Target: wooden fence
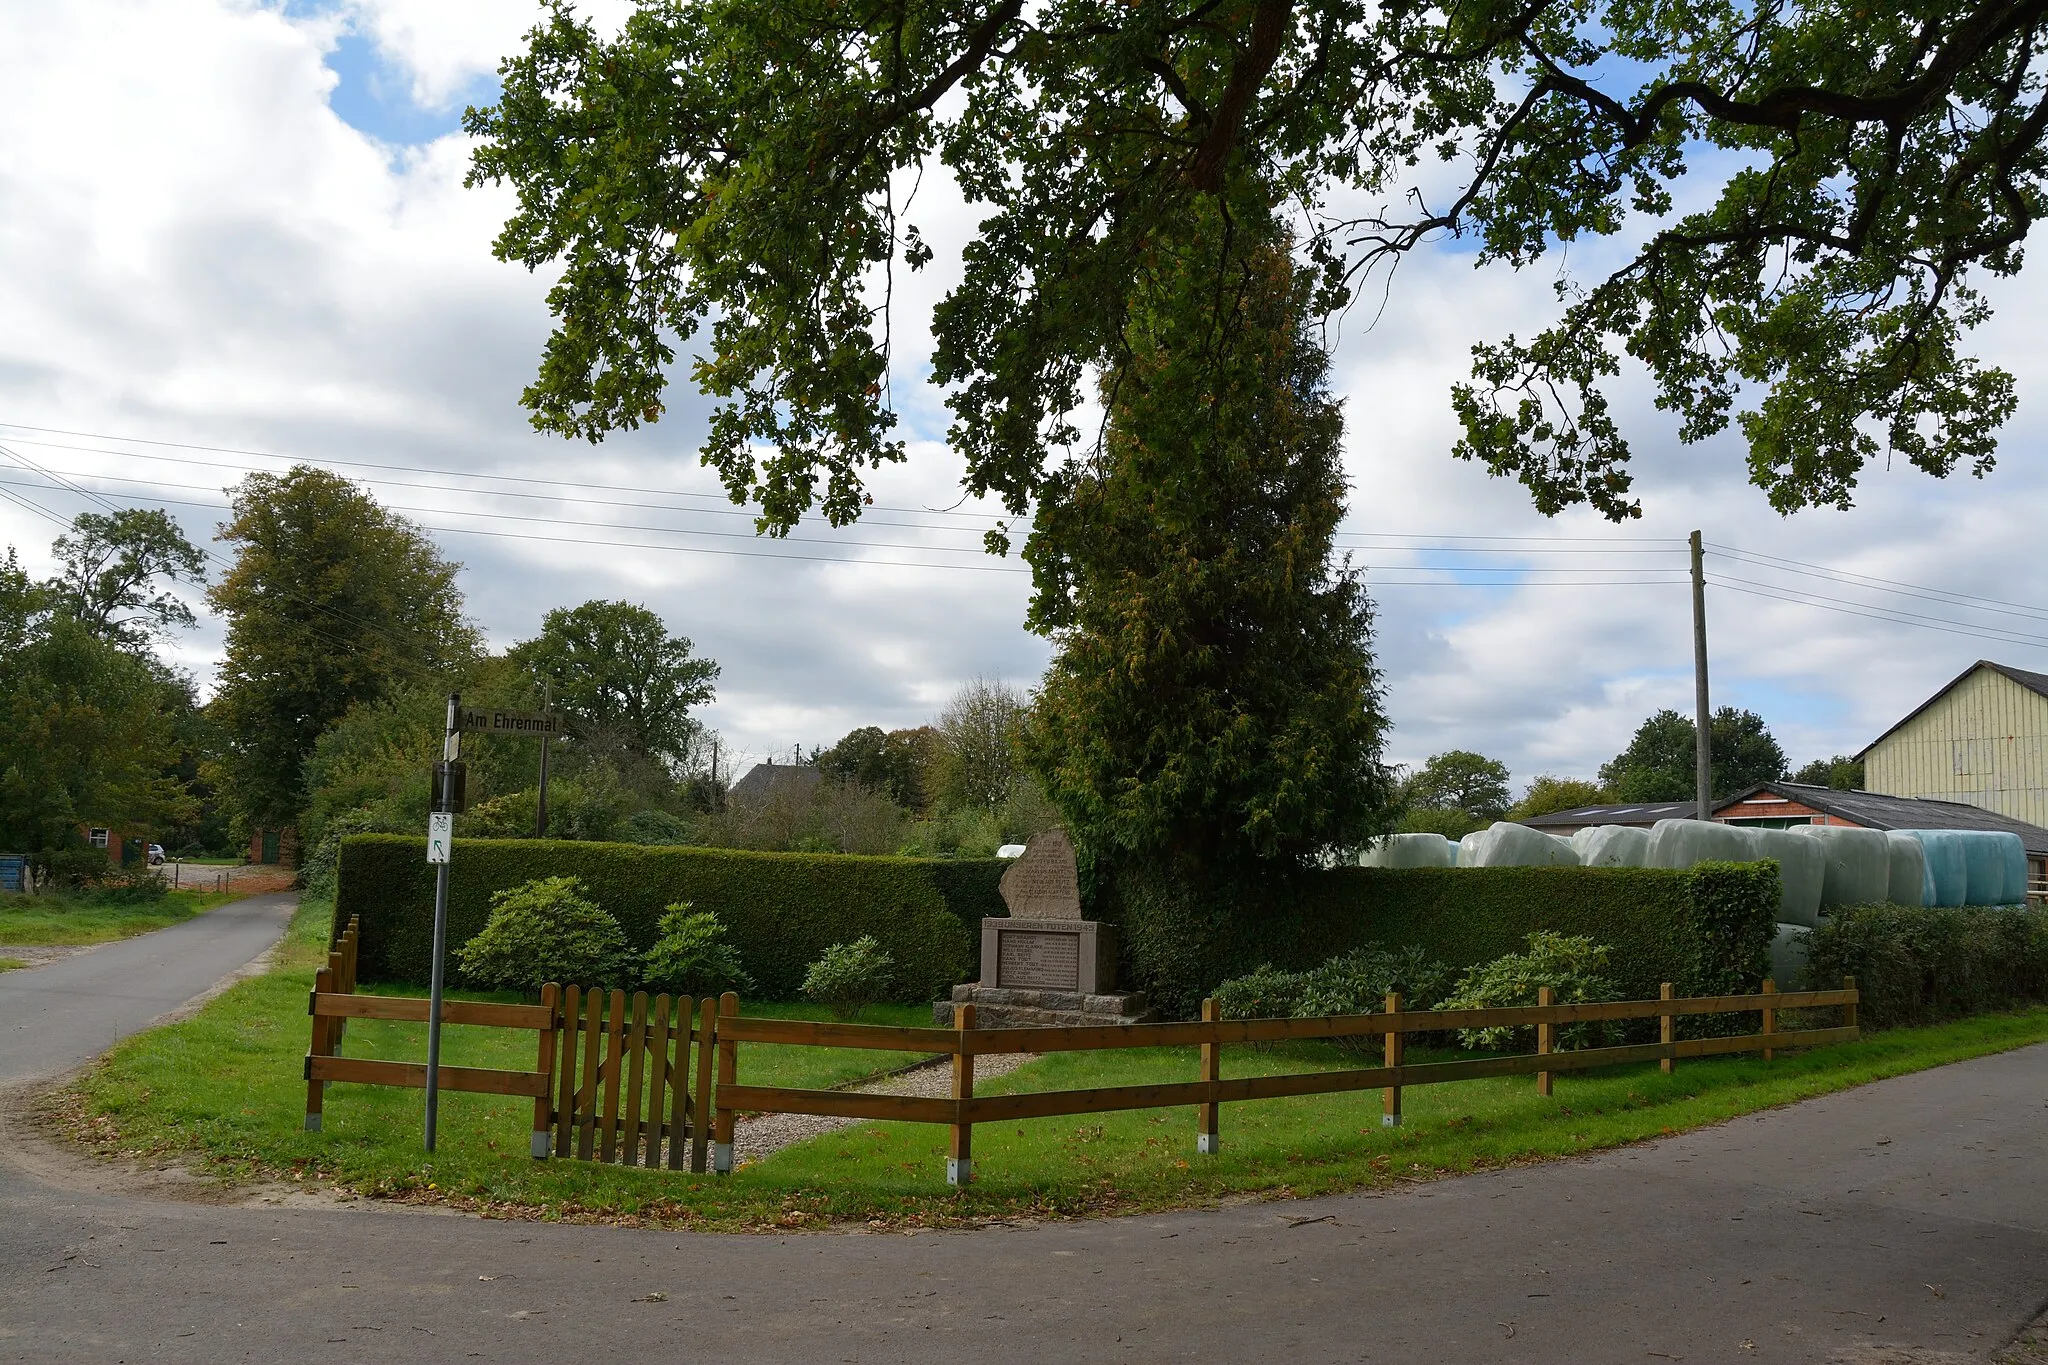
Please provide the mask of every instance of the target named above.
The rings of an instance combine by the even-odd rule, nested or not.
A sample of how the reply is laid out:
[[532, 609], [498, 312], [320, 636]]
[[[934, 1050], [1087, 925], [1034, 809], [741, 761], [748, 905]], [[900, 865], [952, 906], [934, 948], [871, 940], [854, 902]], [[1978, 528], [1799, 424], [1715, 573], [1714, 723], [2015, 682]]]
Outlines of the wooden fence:
[[[1220, 1106], [1239, 1101], [1381, 1089], [1385, 1124], [1399, 1125], [1404, 1087], [1516, 1075], [1535, 1075], [1540, 1093], [1550, 1095], [1555, 1073], [1655, 1060], [1669, 1073], [1680, 1059], [1783, 1049], [1848, 1041], [1858, 1037], [1858, 991], [1850, 977], [1840, 990], [1779, 993], [1768, 980], [1759, 994], [1678, 999], [1668, 983], [1657, 1000], [1555, 1004], [1544, 988], [1537, 1006], [1462, 1010], [1404, 1010], [1399, 996], [1388, 996], [1384, 1013], [1304, 1019], [1220, 1020], [1214, 1000], [1204, 1000], [1202, 1020], [1184, 1023], [977, 1029], [971, 1003], [955, 1006], [955, 1029], [882, 1027], [720, 1016], [716, 1041], [720, 1053], [716, 1129], [720, 1143], [729, 1143], [734, 1112], [781, 1112], [949, 1125], [948, 1183], [971, 1179], [972, 1128], [979, 1123], [1194, 1105], [1198, 1114], [1197, 1150], [1210, 1154], [1220, 1149]], [[952, 1095], [946, 1099], [732, 1084], [740, 1042], [925, 1051], [952, 1056]], [[1200, 1048], [1200, 1080], [980, 1097], [974, 1094], [974, 1057], [986, 1055], [1193, 1045]], [[1384, 1065], [1343, 1071], [1223, 1078], [1220, 1050], [1229, 1044], [1361, 1037], [1382, 1038]], [[1409, 1065], [1403, 1055], [1408, 1035], [1493, 1027], [1534, 1027], [1536, 1053]], [[1566, 1024], [1658, 1019], [1661, 1039], [1654, 1043], [1558, 1051], [1555, 1031]], [[1761, 1030], [1753, 1034], [1678, 1040], [1674, 1028], [1680, 1017], [1753, 1012], [1761, 1015]], [[1782, 1031], [1777, 1024], [1781, 1010], [1840, 1008], [1844, 1019], [1839, 1027]]]
[[[544, 985], [538, 1005], [443, 1000], [442, 1023], [532, 1030], [537, 1037], [533, 1071], [441, 1065], [438, 1082], [444, 1090], [531, 1097], [534, 1103], [530, 1153], [675, 1169], [705, 1170], [709, 1125], [695, 1121], [711, 1109], [700, 1099], [709, 1093], [714, 1052], [708, 1044], [719, 1002], [681, 997], [559, 987]], [[431, 1003], [424, 998], [363, 995], [354, 991], [358, 924], [353, 918], [317, 975], [309, 1001], [313, 1041], [305, 1062], [307, 1131], [321, 1131], [326, 1085], [338, 1081], [424, 1088], [425, 1064], [339, 1056], [347, 1020], [357, 1018], [427, 1023]], [[693, 1042], [698, 1044], [694, 1086], [690, 1068]]]
[[[737, 995], [696, 999], [546, 985], [537, 1005], [444, 1001], [443, 1023], [531, 1029], [538, 1036], [533, 1072], [441, 1066], [444, 1089], [533, 1097], [532, 1154], [676, 1169], [705, 1170], [731, 1170], [734, 1119], [744, 1111], [943, 1124], [951, 1129], [946, 1178], [957, 1185], [972, 1178], [972, 1127], [982, 1123], [1184, 1106], [1198, 1110], [1197, 1150], [1219, 1151], [1221, 1106], [1251, 1100], [1381, 1089], [1384, 1124], [1399, 1125], [1405, 1087], [1532, 1074], [1542, 1095], [1551, 1095], [1557, 1073], [1655, 1060], [1669, 1073], [1681, 1059], [1822, 1045], [1858, 1038], [1856, 982], [1848, 977], [1840, 990], [1778, 992], [1769, 980], [1758, 994], [1676, 999], [1668, 983], [1657, 1000], [1558, 1004], [1542, 989], [1536, 1007], [1413, 1011], [1389, 995], [1382, 1013], [1302, 1019], [1221, 1020], [1214, 1000], [1205, 1000], [1199, 1022], [1027, 1028], [977, 1028], [972, 1004], [955, 1006], [955, 1028], [901, 1027], [741, 1017]], [[308, 1130], [320, 1131], [325, 1084], [336, 1080], [423, 1088], [425, 1064], [342, 1057], [339, 1048], [349, 1018], [427, 1022], [429, 1001], [355, 993], [356, 924], [352, 921], [318, 975], [311, 998], [312, 1046], [306, 1061]], [[741, 1043], [920, 1052], [951, 1059], [951, 1095], [935, 1098], [738, 1084], [738, 1048]], [[1198, 1046], [1199, 1080], [995, 1096], [974, 1095], [974, 1058], [991, 1054]], [[1360, 1037], [1379, 1038], [1383, 1065], [1338, 1071], [1225, 1078], [1221, 1071], [1225, 1045]], [[1405, 1041], [1410, 1035], [1498, 1027], [1534, 1029], [1534, 1053], [1420, 1064], [1405, 1062]], [[1559, 1050], [1557, 1029], [1570, 1025], [1649, 1019], [1659, 1021], [1659, 1042]], [[1739, 1013], [1761, 1015], [1757, 1033], [1678, 1040], [1678, 1018]], [[1840, 1009], [1840, 1026], [1782, 1031], [1779, 1014], [1794, 1009]]]

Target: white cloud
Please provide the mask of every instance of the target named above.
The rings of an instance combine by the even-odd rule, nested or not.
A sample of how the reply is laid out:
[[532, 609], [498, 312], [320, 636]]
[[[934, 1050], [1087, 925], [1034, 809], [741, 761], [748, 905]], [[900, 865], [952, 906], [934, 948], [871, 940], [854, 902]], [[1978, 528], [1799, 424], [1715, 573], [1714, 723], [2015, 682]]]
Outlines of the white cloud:
[[[631, 548], [677, 538], [631, 525], [746, 532], [694, 455], [706, 404], [679, 393], [663, 426], [594, 449], [532, 434], [516, 404], [546, 335], [545, 283], [488, 255], [508, 196], [460, 187], [468, 150], [458, 136], [397, 150], [347, 125], [327, 103], [337, 79], [326, 63], [345, 27], [367, 36], [423, 109], [457, 106], [517, 43], [538, 10], [484, 0], [355, 0], [310, 18], [235, 0], [83, 0], [16, 9], [0, 57], [0, 203], [0, 421], [462, 473], [465, 478], [357, 469], [383, 497], [443, 531], [476, 615], [499, 645], [532, 633], [546, 608], [604, 595], [647, 602], [726, 668], [713, 718], [745, 755], [829, 741], [858, 723], [915, 724], [973, 674], [1035, 678], [1047, 647], [1019, 628], [1028, 584], [1020, 574], [871, 567]], [[1572, 536], [1614, 551], [1702, 526], [1711, 542], [1967, 593], [2022, 601], [2043, 472], [2028, 458], [2041, 422], [2024, 406], [1991, 483], [1872, 471], [1858, 511], [1777, 518], [1748, 485], [1733, 442], [1680, 450], [1637, 384], [1623, 390], [1646, 517], [1619, 529], [1579, 512], [1546, 523], [1519, 488], [1447, 457], [1454, 435], [1446, 396], [1474, 341], [1542, 326], [1551, 305], [1547, 270], [1517, 278], [1441, 254], [1405, 266], [1375, 327], [1361, 309], [1344, 322], [1334, 375], [1347, 402], [1354, 531], [1413, 536]], [[1683, 585], [1377, 588], [1395, 757], [1414, 761], [1454, 744], [1501, 756], [1517, 773], [1590, 774], [1656, 706], [1690, 707], [1690, 632]], [[1716, 697], [1762, 710], [1796, 759], [1855, 748], [1979, 654], [2038, 666], [2042, 653], [1716, 590], [1711, 601]], [[698, 549], [972, 562], [973, 522], [924, 514], [957, 503], [958, 461], [942, 448], [947, 413], [923, 384], [922, 326], [951, 269], [944, 255], [930, 273], [898, 276], [896, 393], [915, 458], [878, 476], [870, 525], [777, 546], [700, 534]], [[108, 442], [18, 431], [21, 453], [64, 470], [138, 480], [104, 487], [207, 504], [248, 458]], [[2044, 345], [2027, 324], [2039, 292], [2023, 282], [1997, 291], [2005, 311], [1982, 341], [2036, 399]], [[1684, 564], [1673, 547], [1656, 555], [1467, 556], [1465, 564], [1588, 569], [1637, 580]], [[1716, 559], [1716, 573], [1947, 617], [1955, 610]], [[979, 215], [934, 175], [911, 215], [935, 242], [957, 242]], [[1447, 563], [1447, 554], [1352, 538], [1377, 579], [1446, 578], [1399, 566]], [[0, 528], [38, 564], [55, 528], [0, 502]], [[220, 638], [211, 622], [186, 644], [184, 658], [203, 673]], [[209, 531], [218, 511], [171, 504], [193, 532]], [[38, 500], [69, 515], [85, 503], [47, 491]], [[487, 472], [553, 481], [536, 486], [488, 483]]]

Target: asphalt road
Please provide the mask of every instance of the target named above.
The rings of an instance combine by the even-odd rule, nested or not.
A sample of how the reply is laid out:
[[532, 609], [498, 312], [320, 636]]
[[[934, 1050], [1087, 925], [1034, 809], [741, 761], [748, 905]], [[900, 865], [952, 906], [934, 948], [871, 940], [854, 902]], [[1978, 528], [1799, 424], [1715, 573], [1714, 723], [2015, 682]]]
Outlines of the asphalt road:
[[35, 969], [0, 973], [0, 1084], [67, 1073], [197, 995], [268, 950], [280, 937], [297, 903], [295, 894], [251, 896], [166, 929], [110, 944]]
[[0, 1160], [0, 1361], [508, 1361], [625, 1356], [751, 1361], [1240, 1360], [1454, 1362], [1812, 1361], [1883, 1365], [1988, 1359], [2048, 1300], [2048, 1045], [1930, 1071], [1596, 1158], [1419, 1186], [1402, 1192], [1139, 1218], [940, 1234], [731, 1237], [506, 1222], [378, 1209], [235, 1208], [150, 1200], [45, 1182]]

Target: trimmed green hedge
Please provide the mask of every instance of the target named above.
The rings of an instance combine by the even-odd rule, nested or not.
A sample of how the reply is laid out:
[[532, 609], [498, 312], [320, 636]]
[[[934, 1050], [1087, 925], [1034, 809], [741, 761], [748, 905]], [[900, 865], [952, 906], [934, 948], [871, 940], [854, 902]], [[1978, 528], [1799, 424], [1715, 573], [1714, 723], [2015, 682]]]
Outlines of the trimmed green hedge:
[[[1767, 972], [1778, 891], [1775, 863], [1754, 864], [1704, 864], [1689, 871], [1629, 868], [1330, 869], [1304, 873], [1227, 899], [1214, 895], [1192, 908], [1184, 897], [1131, 893], [1105, 898], [1103, 914], [1122, 923], [1126, 979], [1170, 1013], [1187, 1013], [1220, 982], [1267, 964], [1305, 970], [1366, 942], [1419, 946], [1461, 970], [1522, 949], [1533, 929], [1587, 935], [1612, 949], [1610, 974], [1628, 998], [1653, 997], [1664, 980], [1688, 995], [1751, 989]], [[899, 964], [898, 998], [931, 999], [978, 974], [979, 922], [1006, 913], [997, 885], [1008, 864], [999, 860], [939, 860], [530, 840], [458, 840], [449, 908], [451, 954], [483, 926], [493, 892], [545, 875], [576, 876], [596, 902], [618, 917], [633, 949], [645, 951], [664, 907], [679, 900], [718, 914], [764, 999], [794, 999], [808, 967], [828, 946], [872, 933]], [[361, 979], [423, 984], [428, 977], [434, 878], [418, 836], [355, 835], [341, 843], [335, 923], [361, 916]]]
[[1915, 907], [1878, 905], [1835, 908], [1809, 939], [1808, 981], [1817, 988], [1829, 988], [1854, 975], [1861, 995], [1859, 1021], [1870, 1028], [1915, 1025], [2048, 1001], [2048, 911], [2029, 907]]
[[[449, 915], [450, 956], [485, 924], [492, 893], [537, 877], [559, 875], [579, 877], [591, 898], [619, 919], [635, 952], [652, 944], [661, 910], [679, 900], [718, 915], [765, 999], [795, 999], [808, 966], [830, 945], [872, 933], [897, 962], [899, 999], [930, 1000], [977, 974], [980, 918], [1006, 913], [996, 887], [1007, 862], [783, 853], [551, 840], [458, 840], [455, 844]], [[352, 914], [362, 920], [359, 972], [362, 980], [426, 984], [430, 970], [434, 877], [419, 836], [353, 835], [341, 843], [335, 911], [337, 930]]]
[[1671, 981], [1682, 996], [1755, 988], [1767, 973], [1779, 891], [1776, 863], [1749, 864], [1707, 863], [1686, 871], [1637, 868], [1536, 867], [1391, 869], [1343, 867], [1314, 871], [1265, 887], [1233, 906], [1203, 905], [1148, 887], [1116, 898], [1132, 980], [1169, 1013], [1187, 1013], [1214, 985], [1268, 963], [1289, 970], [1305, 970], [1367, 942], [1419, 946], [1459, 970], [1525, 949], [1527, 935], [1538, 928], [1588, 936], [1612, 949], [1610, 974], [1626, 998], [1654, 998], [1661, 982]]

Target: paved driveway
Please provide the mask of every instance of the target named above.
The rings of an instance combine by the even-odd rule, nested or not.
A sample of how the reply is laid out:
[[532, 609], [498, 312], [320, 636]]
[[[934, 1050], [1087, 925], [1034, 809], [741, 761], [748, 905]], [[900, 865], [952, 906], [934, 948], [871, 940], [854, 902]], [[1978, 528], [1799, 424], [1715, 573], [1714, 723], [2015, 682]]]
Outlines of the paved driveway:
[[939, 1234], [731, 1237], [500, 1222], [389, 1210], [224, 1208], [57, 1188], [0, 1162], [0, 1358], [46, 1361], [437, 1361], [611, 1358], [807, 1361], [1187, 1360], [1473, 1362], [1814, 1361], [1893, 1365], [1987, 1359], [2048, 1300], [2048, 1045], [1931, 1071], [1600, 1157], [1437, 1183], [1399, 1192], [1143, 1218]]

